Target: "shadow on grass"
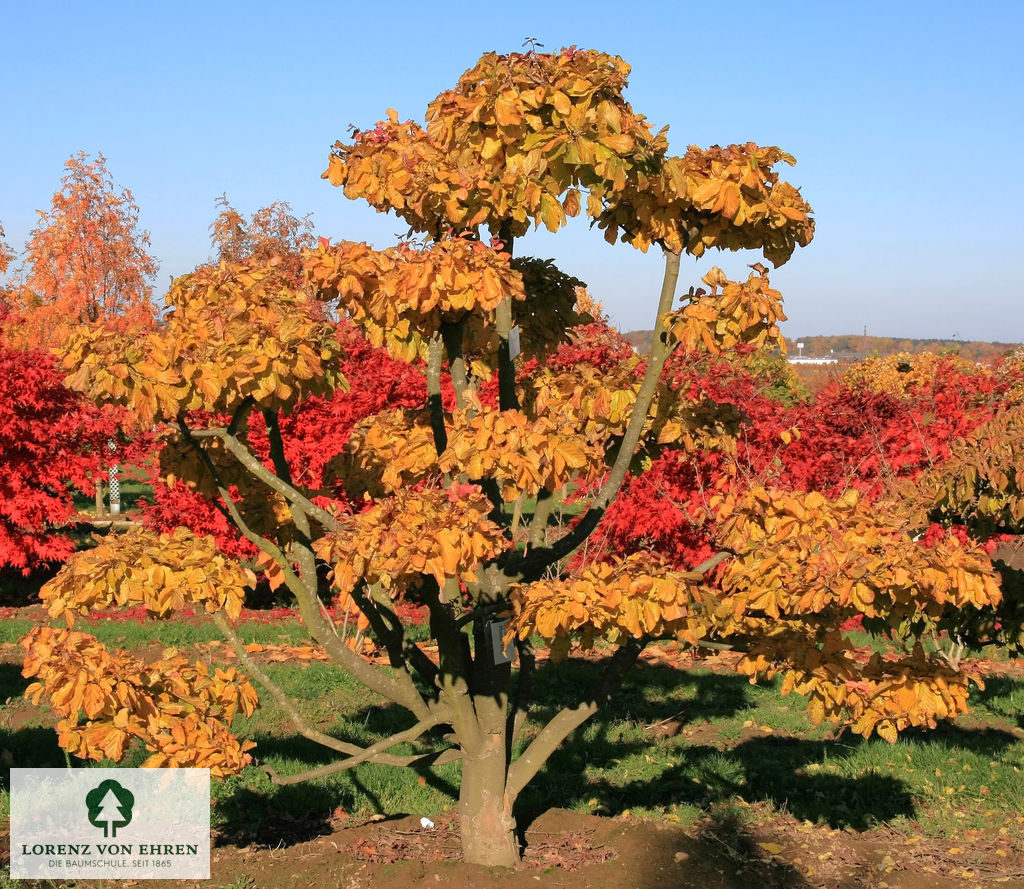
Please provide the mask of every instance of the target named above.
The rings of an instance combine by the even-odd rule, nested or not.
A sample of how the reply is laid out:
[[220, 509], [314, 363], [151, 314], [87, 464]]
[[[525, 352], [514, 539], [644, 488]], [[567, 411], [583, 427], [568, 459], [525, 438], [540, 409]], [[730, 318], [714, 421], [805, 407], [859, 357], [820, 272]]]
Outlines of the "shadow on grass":
[[[638, 665], [609, 704], [557, 749], [544, 768], [520, 797], [519, 805], [527, 820], [553, 806], [570, 808], [592, 800], [591, 807], [611, 814], [635, 807], [688, 802], [695, 793], [697, 802], [710, 803], [690, 766], [679, 762], [664, 770], [631, 767], [645, 773], [630, 782], [627, 768], [622, 762], [656, 749], [656, 742], [639, 727], [670, 719], [682, 726], [709, 719], [734, 717], [755, 707], [749, 683], [740, 676], [682, 671], [663, 666]], [[549, 665], [538, 671], [534, 720], [543, 725], [593, 681], [596, 665], [584, 662], [569, 662], [556, 666]], [[671, 758], [693, 756], [690, 751], [701, 750], [718, 753], [710, 747], [672, 749]], [[658, 750], [658, 758], [665, 758], [666, 750]], [[653, 781], [650, 772], [658, 772]]]
[[[606, 811], [615, 812], [653, 800], [651, 795], [672, 794], [684, 783], [683, 766], [677, 766], [678, 778], [661, 774], [655, 782], [637, 781], [635, 788], [607, 785], [603, 791], [584, 777], [589, 767], [615, 770], [615, 760], [655, 745], [649, 738], [623, 738], [623, 729], [668, 718], [701, 719], [733, 716], [753, 707], [749, 684], [740, 677], [687, 673], [666, 667], [645, 665], [633, 672], [620, 692], [596, 720], [596, 736], [583, 737], [579, 732], [558, 750], [543, 773], [532, 784], [519, 805], [524, 830], [536, 814], [553, 807], [566, 807], [598, 794]], [[239, 818], [238, 830], [230, 824], [224, 834], [234, 842], [257, 839], [266, 833], [265, 824], [281, 829], [268, 812], [293, 809], [293, 788], [268, 785], [263, 789], [240, 789], [217, 805], [229, 823]], [[597, 667], [591, 662], [572, 662], [542, 668], [537, 675], [535, 718], [543, 723], [592, 683]], [[266, 731], [253, 736], [259, 759], [291, 774], [335, 762], [340, 755], [300, 736]], [[410, 727], [410, 715], [399, 707], [371, 707], [341, 715], [329, 733], [352, 743], [365, 743]], [[385, 809], [364, 785], [359, 784], [359, 772], [375, 766], [364, 766], [340, 780], [298, 786], [314, 789], [316, 806], [323, 811], [369, 804], [379, 812]], [[451, 799], [458, 799], [458, 787], [427, 768], [418, 771], [423, 783]], [[724, 784], [716, 799], [734, 796]], [[438, 736], [438, 744], [419, 747], [424, 750], [444, 747]], [[433, 734], [440, 736], [447, 730], [439, 727]], [[315, 819], [309, 830], [317, 830]]]
[[[689, 857], [717, 871], [717, 879], [712, 878], [713, 884], [746, 889], [754, 884], [765, 889], [802, 889], [809, 885], [797, 868], [781, 858], [767, 854], [740, 818], [727, 811], [711, 813], [701, 825], [694, 843], [695, 850]], [[653, 889], [661, 889], [665, 883], [651, 880], [647, 883]]]
[[[630, 886], [639, 889], [673, 889], [677, 887], [715, 887], [721, 889], [806, 889], [810, 886], [798, 869], [781, 855], [773, 855], [760, 845], [758, 836], [742, 816], [727, 810], [716, 810], [703, 819], [695, 832], [686, 833], [678, 829], [664, 829], [658, 824], [640, 821], [620, 823], [606, 841], [618, 854], [618, 873], [606, 881], [597, 878], [591, 885], [612, 886]], [[590, 885], [584, 879], [567, 873], [555, 884], [559, 886]]]
[[225, 799], [216, 804], [222, 822], [217, 829], [216, 846], [230, 845], [242, 847], [260, 845], [272, 848], [303, 842], [331, 833], [330, 819], [335, 809], [342, 805], [345, 795], [341, 789], [323, 785], [304, 784], [273, 788], [269, 795], [246, 788], [237, 788]]
[[[633, 674], [615, 699], [553, 754], [545, 767], [520, 798], [521, 810], [530, 818], [551, 807], [586, 807], [614, 815], [628, 809], [689, 805], [708, 812], [731, 801], [766, 802], [803, 820], [860, 830], [903, 816], [911, 819], [916, 815], [910, 787], [904, 780], [867, 768], [852, 776], [813, 772], [809, 767], [853, 758], [864, 745], [873, 743], [847, 733], [840, 741], [773, 736], [714, 742], [714, 726], [701, 727], [700, 742], [687, 744], [680, 737], [659, 743], [641, 728], [669, 718], [683, 726], [714, 718], [744, 717], [742, 712], [755, 708], [749, 682], [742, 676], [677, 671], [666, 667], [650, 666]], [[1021, 740], [1011, 732], [989, 726], [976, 728], [942, 723], [931, 731], [913, 730], [903, 733], [904, 740], [972, 752], [992, 758]], [[538, 676], [539, 718], [550, 718], [571, 687], [584, 687], [585, 665], [576, 665], [560, 677]], [[1004, 700], [1010, 688], [992, 680], [990, 697]]]
[[14, 664], [0, 664], [0, 703], [9, 702], [0, 713], [0, 789], [10, 789], [10, 767], [27, 768], [57, 768], [66, 766], [66, 756], [57, 743], [57, 735], [52, 726], [40, 725], [40, 712], [21, 698], [30, 681], [21, 676], [21, 666]]
[[22, 696], [30, 681], [21, 675], [21, 665], [14, 663], [0, 663], [0, 703], [16, 699]]
[[[521, 828], [549, 808], [576, 808], [616, 815], [628, 809], [691, 806], [711, 817], [734, 801], [766, 802], [803, 820], [862, 830], [895, 818], [916, 816], [909, 785], [901, 779], [866, 768], [848, 776], [819, 771], [818, 766], [854, 758], [866, 742], [849, 734], [840, 741], [773, 736], [730, 741], [710, 725], [701, 725], [695, 743], [687, 743], [681, 735], [656, 741], [643, 727], [670, 719], [685, 727], [711, 719], [732, 720], [726, 724], [734, 731], [755, 707], [755, 691], [743, 677], [647, 665], [633, 672], [609, 705], [558, 749], [518, 801]], [[286, 786], [272, 786], [266, 778], [251, 773], [221, 784], [216, 810], [222, 843], [275, 845], [302, 841], [329, 831], [334, 810], [394, 809], [408, 788], [416, 789], [416, 777], [396, 778], [387, 803], [378, 798], [380, 784], [364, 780], [379, 766], [365, 765], [336, 779]], [[293, 733], [283, 716], [268, 715], [268, 727], [253, 736], [259, 760], [274, 763], [282, 773], [298, 772], [336, 761], [340, 755]], [[592, 683], [599, 666], [591, 663], [571, 662], [557, 666], [546, 665], [537, 674], [535, 719], [542, 724]], [[332, 725], [320, 725], [331, 734], [360, 745], [410, 727], [410, 715], [399, 707], [372, 706], [338, 713]], [[932, 732], [906, 732], [907, 741], [973, 751], [993, 758], [1019, 740], [1012, 732], [989, 726], [975, 728], [945, 724]], [[8, 718], [0, 727], [0, 748], [9, 750], [17, 766], [63, 765], [54, 730], [26, 724], [20, 728]], [[982, 701], [994, 715], [1007, 709], [1016, 680], [992, 679]], [[26, 684], [16, 665], [0, 665], [0, 700], [19, 697]], [[418, 774], [429, 787], [451, 799], [458, 797], [458, 786], [427, 767]], [[708, 841], [716, 846], [730, 830], [741, 843], [742, 827], [734, 824]], [[744, 860], [754, 861], [755, 847], [736, 853]]]
[[[852, 777], [812, 771], [807, 767], [852, 756], [863, 741], [849, 737], [842, 742], [784, 737], [758, 737], [736, 742], [709, 740], [704, 729], [699, 743], [687, 744], [679, 737], [656, 742], [642, 727], [671, 718], [684, 726], [712, 718], [742, 720], [755, 706], [751, 686], [744, 677], [647, 666], [634, 672], [606, 708], [561, 746], [521, 796], [517, 808], [524, 831], [536, 816], [551, 808], [582, 808], [614, 815], [629, 809], [686, 805], [711, 813], [733, 801], [767, 802], [801, 819], [860, 830], [901, 816], [914, 817], [915, 810], [907, 783], [870, 770]], [[320, 813], [310, 824], [323, 828], [323, 816], [339, 806], [348, 809], [368, 802], [379, 811], [383, 809], [365, 787], [357, 786], [358, 773], [350, 773], [345, 781], [301, 785], [241, 791], [221, 804], [229, 822], [236, 814], [249, 829], [236, 831], [239, 839], [261, 835], [260, 818], [281, 827], [269, 812]], [[593, 680], [595, 664], [570, 662], [538, 672], [536, 720], [543, 724]], [[339, 755], [299, 736], [265, 733], [253, 737], [262, 761], [284, 763], [290, 773], [337, 761]], [[408, 728], [410, 716], [398, 707], [371, 707], [344, 716], [331, 731], [357, 744]], [[1017, 741], [1012, 735], [994, 730], [973, 731], [951, 727], [930, 734], [931, 741], [991, 752]], [[452, 799], [459, 789], [425, 768], [421, 778]]]
[[[825, 774], [809, 775], [803, 771], [806, 765], [821, 763], [832, 746], [831, 742], [765, 738], [745, 741], [727, 750], [704, 745], [682, 747], [674, 751], [674, 764], [660, 771], [656, 777], [627, 781], [596, 778], [574, 780], [564, 771], [561, 786], [575, 786], [576, 792], [564, 795], [559, 804], [572, 806], [585, 800], [596, 802], [595, 808], [612, 814], [638, 807], [654, 808], [687, 805], [710, 812], [718, 805], [741, 799], [748, 803], [768, 802], [802, 820], [861, 830], [901, 816], [912, 817], [915, 811], [909, 788], [903, 781], [873, 772], [854, 777]], [[530, 808], [540, 812], [553, 802], [550, 784], [529, 797]], [[563, 767], [563, 755], [556, 754], [538, 780], [542, 786], [548, 773]]]
[[[624, 720], [644, 724], [668, 718], [681, 717], [683, 722], [731, 717], [757, 706], [751, 697], [749, 681], [740, 676], [681, 670], [640, 662], [629, 673], [622, 686], [595, 719], [607, 723]], [[558, 665], [547, 664], [538, 670], [532, 718], [541, 723], [546, 722], [563, 706], [576, 698], [593, 683], [601, 666], [587, 661], [572, 660]]]
[[[364, 770], [382, 768], [402, 773], [408, 770], [369, 764], [339, 773], [337, 777], [292, 785], [276, 785], [264, 778], [258, 787], [234, 785], [217, 801], [218, 845], [291, 845], [331, 832], [330, 820], [335, 811], [354, 812], [368, 808], [380, 814], [389, 807], [363, 778]], [[256, 744], [255, 753], [259, 762], [272, 763], [281, 775], [290, 775], [339, 761], [345, 756], [301, 736], [263, 732], [248, 735]], [[362, 746], [411, 727], [411, 714], [397, 706], [373, 706], [339, 715], [336, 725], [320, 727], [335, 738]], [[458, 787], [425, 767], [416, 771], [425, 785], [452, 799], [458, 798]], [[439, 728], [424, 736], [425, 742], [435, 736], [436, 744], [417, 749], [441, 749], [444, 745], [439, 736], [446, 730]], [[411, 774], [396, 779], [412, 786], [417, 779]], [[396, 747], [396, 752], [411, 753], [412, 747]], [[388, 818], [401, 818], [407, 812], [393, 812]]]
[[1021, 679], [1004, 676], [990, 676], [985, 678], [985, 689], [972, 689], [970, 699], [972, 706], [985, 709], [1019, 728], [1024, 728], [1024, 683]]
[[952, 751], [969, 750], [975, 753], [994, 757], [1015, 743], [1020, 743], [1021, 739], [1011, 731], [991, 726], [973, 727], [947, 723], [939, 723], [935, 729], [908, 729], [899, 735], [903, 740], [929, 743], [933, 745], [940, 745]]

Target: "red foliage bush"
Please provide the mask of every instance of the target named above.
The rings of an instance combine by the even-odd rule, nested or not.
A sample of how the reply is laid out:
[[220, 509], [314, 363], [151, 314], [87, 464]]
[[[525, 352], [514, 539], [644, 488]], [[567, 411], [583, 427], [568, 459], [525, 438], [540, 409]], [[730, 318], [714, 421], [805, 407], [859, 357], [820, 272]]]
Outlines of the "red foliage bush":
[[[730, 463], [722, 452], [704, 452], [694, 456], [666, 451], [643, 476], [628, 479], [617, 501], [610, 507], [593, 539], [603, 543], [587, 557], [649, 549], [661, 553], [679, 567], [693, 567], [712, 554], [715, 529], [707, 501], [711, 492], [724, 485], [734, 488], [755, 482], [792, 490], [815, 491], [834, 497], [851, 486], [870, 498], [877, 497], [891, 480], [913, 477], [948, 458], [951, 444], [990, 418], [1018, 379], [1011, 373], [994, 373], [953, 358], [929, 359], [928, 373], [917, 373], [905, 388], [879, 391], [853, 376], [830, 382], [811, 399], [788, 406], [767, 396], [766, 380], [724, 360], [696, 361], [677, 355], [666, 369], [666, 378], [682, 397], [719, 405], [727, 419], [732, 412], [737, 434], [736, 454]], [[797, 433], [785, 441], [782, 432], [795, 429]]]
[[933, 374], [908, 386], [905, 392], [878, 392], [843, 378], [824, 387], [813, 400], [794, 407], [785, 419], [787, 425], [796, 426], [802, 434], [781, 452], [782, 467], [776, 482], [785, 487], [834, 495], [851, 486], [872, 498], [878, 495], [890, 479], [915, 477], [918, 473], [950, 457], [949, 443], [963, 437], [991, 417], [1008, 384], [989, 372], [967, 372], [960, 362], [949, 359], [936, 361]]
[[642, 475], [629, 477], [592, 538], [602, 542], [602, 551], [594, 555], [625, 554], [648, 549], [658, 552], [678, 567], [693, 567], [714, 553], [715, 522], [708, 498], [725, 485], [734, 486], [761, 474], [773, 463], [783, 444], [779, 434], [787, 425], [786, 406], [768, 395], [775, 381], [757, 375], [725, 359], [701, 359], [678, 354], [669, 361], [663, 378], [679, 397], [716, 414], [727, 431], [737, 436], [737, 454], [732, 459], [722, 450], [703, 449], [693, 454], [675, 450], [664, 451]]
[[[95, 475], [105, 469], [114, 458], [123, 459], [130, 450], [122, 431], [124, 416], [116, 411], [100, 409], [65, 387], [55, 359], [46, 352], [11, 349], [0, 336], [0, 567], [13, 567], [25, 574], [42, 565], [65, 560], [73, 551], [74, 543], [62, 527], [74, 522], [73, 492], [77, 490], [90, 495], [95, 489]], [[120, 443], [116, 453], [106, 450], [110, 440]], [[17, 323], [8, 318], [0, 318], [0, 325]]]

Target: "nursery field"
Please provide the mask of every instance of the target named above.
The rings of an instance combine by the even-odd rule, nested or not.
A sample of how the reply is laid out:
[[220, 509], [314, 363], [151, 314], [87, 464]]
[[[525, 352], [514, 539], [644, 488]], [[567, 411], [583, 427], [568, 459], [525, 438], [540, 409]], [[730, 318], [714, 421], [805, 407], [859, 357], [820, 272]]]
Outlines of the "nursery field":
[[[154, 264], [131, 191], [116, 187], [103, 155], [76, 154], [20, 255], [0, 241], [0, 267], [19, 271], [0, 291], [0, 758], [6, 768], [102, 764], [209, 769], [213, 777], [214, 889], [322, 886], [853, 887], [1024, 886], [1024, 662], [1024, 440], [1024, 348], [986, 364], [947, 351], [875, 355], [809, 386], [785, 359], [783, 298], [768, 276], [814, 239], [814, 211], [786, 170], [796, 159], [780, 147], [743, 143], [671, 149], [624, 94], [631, 68], [622, 57], [574, 46], [547, 53], [530, 37], [519, 52], [485, 54], [426, 107], [425, 127], [393, 110], [329, 148], [321, 180], [409, 226], [409, 235], [382, 249], [317, 230], [280, 200], [244, 216], [222, 195], [210, 233], [214, 255], [153, 299]], [[575, 275], [521, 251], [531, 226], [553, 233], [583, 215], [610, 245], [661, 255], [661, 288], [649, 294], [650, 349], [639, 355]], [[716, 265], [691, 282], [681, 260], [719, 251], [757, 253], [736, 281]], [[102, 516], [103, 484], [122, 494], [119, 516]]]
[[[906, 732], [895, 745], [813, 726], [798, 695], [779, 696], [776, 682], [749, 683], [735, 673], [729, 654], [700, 659], [667, 643], [651, 647], [618, 696], [556, 753], [521, 801], [527, 852], [515, 871], [492, 870], [462, 863], [453, 811], [458, 793], [458, 763], [418, 772], [367, 764], [345, 773], [296, 786], [274, 787], [260, 765], [287, 775], [329, 761], [321, 749], [300, 737], [288, 718], [269, 696], [242, 732], [256, 741], [256, 763], [236, 776], [214, 782], [212, 881], [213, 887], [370, 886], [386, 878], [388, 885], [565, 886], [850, 887], [1024, 886], [1024, 670], [1017, 660], [984, 661], [985, 690], [975, 690], [970, 713], [932, 732]], [[238, 627], [255, 658], [319, 729], [358, 743], [369, 743], [402, 727], [400, 714], [320, 658], [293, 614], [281, 610], [245, 612]], [[0, 754], [5, 767], [61, 767], [67, 762], [55, 739], [52, 713], [24, 700], [17, 639], [43, 616], [37, 607], [4, 610], [0, 633]], [[169, 644], [217, 665], [238, 664], [210, 624], [196, 617], [144, 624], [121, 612], [95, 615], [82, 625], [109, 646], [157, 656]], [[537, 723], [600, 668], [601, 651], [557, 665], [542, 660], [538, 673]]]

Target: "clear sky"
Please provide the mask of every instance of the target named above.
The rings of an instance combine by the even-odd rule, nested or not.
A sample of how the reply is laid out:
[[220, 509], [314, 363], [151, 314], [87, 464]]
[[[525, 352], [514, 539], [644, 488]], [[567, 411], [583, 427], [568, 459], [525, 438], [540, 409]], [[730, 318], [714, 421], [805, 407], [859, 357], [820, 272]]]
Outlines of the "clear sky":
[[[370, 127], [392, 106], [405, 118], [421, 120], [427, 103], [487, 51], [516, 51], [533, 36], [549, 51], [572, 45], [619, 54], [634, 68], [626, 97], [656, 127], [669, 123], [670, 150], [747, 141], [780, 146], [799, 160], [784, 172], [816, 210], [817, 238], [771, 277], [786, 298], [787, 336], [868, 332], [885, 336], [1024, 341], [1024, 297], [1017, 252], [1024, 240], [1019, 151], [1024, 140], [1024, 1], [844, 2], [541, 2], [469, 3], [367, 2], [46, 2], [5, 4], [3, 50], [0, 54], [0, 217], [10, 245], [19, 250], [61, 180], [64, 160], [79, 150], [104, 153], [115, 182], [132, 190], [161, 267], [156, 290], [210, 256], [209, 227], [221, 192], [245, 214], [276, 200], [288, 201], [298, 215], [312, 212], [318, 234], [388, 246], [405, 228], [319, 179], [334, 140], [347, 138], [347, 126]], [[625, 245], [610, 247], [580, 219], [559, 235], [531, 234], [520, 252], [554, 258], [564, 270], [586, 281], [622, 330], [651, 327], [662, 261]], [[736, 278], [758, 254], [715, 254], [710, 261], [683, 261], [682, 290], [716, 263]]]

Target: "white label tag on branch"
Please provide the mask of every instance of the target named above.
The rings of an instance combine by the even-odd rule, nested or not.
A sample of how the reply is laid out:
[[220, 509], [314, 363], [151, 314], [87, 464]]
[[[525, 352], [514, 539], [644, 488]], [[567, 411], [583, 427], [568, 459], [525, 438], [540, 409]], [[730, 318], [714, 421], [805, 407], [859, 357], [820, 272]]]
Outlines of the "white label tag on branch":
[[509, 356], [510, 360], [514, 360], [521, 352], [521, 348], [520, 327], [517, 325], [510, 330], [508, 338]]

